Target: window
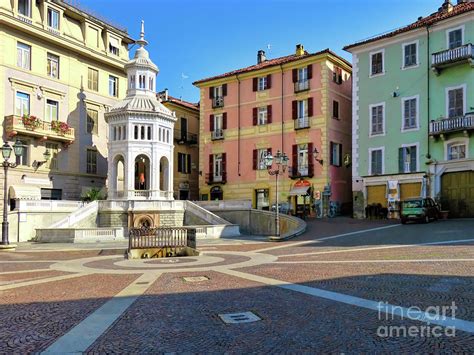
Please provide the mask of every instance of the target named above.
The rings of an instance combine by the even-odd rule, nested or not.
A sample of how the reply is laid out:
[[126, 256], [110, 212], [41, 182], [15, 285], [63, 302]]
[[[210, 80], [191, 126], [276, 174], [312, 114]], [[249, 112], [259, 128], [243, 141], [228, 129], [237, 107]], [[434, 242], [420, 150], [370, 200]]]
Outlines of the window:
[[31, 17], [31, 6], [30, 1], [32, 0], [19, 0], [18, 3], [18, 10], [19, 14], [27, 17]]
[[370, 106], [371, 122], [370, 136], [371, 135], [379, 135], [384, 134], [384, 106], [383, 104], [381, 105], [376, 105]]
[[308, 144], [299, 144], [297, 148], [297, 155], [298, 169], [298, 173], [302, 176], [307, 176], [308, 174]]
[[149, 89], [150, 91], [154, 91], [154, 80], [151, 76], [149, 79]]
[[221, 154], [215, 154], [214, 156], [213, 173], [214, 181], [219, 181], [221, 178], [222, 180], [223, 166], [223, 155]]
[[385, 52], [381, 51], [380, 52], [372, 53], [370, 55], [370, 65], [371, 69], [370, 70], [371, 76], [382, 74], [384, 71], [384, 62], [383, 64], [384, 58], [384, 53]]
[[56, 10], [51, 8], [48, 8], [47, 17], [47, 22], [49, 27], [55, 29], [55, 30], [59, 30], [59, 11]]
[[333, 118], [339, 119], [339, 102], [334, 100], [333, 101]]
[[407, 146], [399, 148], [399, 173], [411, 173], [417, 171], [417, 145]]
[[267, 89], [267, 78], [266, 76], [264, 77], [259, 77], [258, 80], [258, 91], [262, 91]]
[[110, 53], [118, 56], [119, 54], [119, 46], [120, 48], [119, 40], [113, 37], [110, 37], [109, 40], [109, 51]]
[[146, 80], [145, 75], [139, 75], [139, 88], [141, 89], [145, 89], [146, 87]]
[[307, 109], [306, 100], [300, 100], [299, 102], [298, 100], [297, 113], [297, 118], [300, 119], [307, 117], [307, 112], [306, 107]]
[[88, 68], [88, 89], [94, 91], [98, 91], [98, 78], [99, 74], [98, 70], [92, 69], [93, 68]]
[[21, 146], [23, 147], [22, 152], [23, 153], [19, 156], [16, 156], [16, 164], [19, 165], [28, 166], [28, 154], [29, 144], [27, 141], [21, 140]]
[[47, 75], [50, 77], [58, 79], [59, 77], [59, 57], [53, 54], [49, 53], [47, 55]]
[[94, 149], [87, 149], [87, 163], [86, 172], [89, 174], [97, 174], [97, 151]]
[[403, 121], [403, 130], [414, 129], [418, 128], [418, 101], [417, 97], [413, 97], [415, 98], [410, 98], [402, 99]]
[[135, 89], [136, 86], [135, 77], [136, 79], [135, 75], [131, 75], [129, 81], [129, 88], [134, 89]]
[[98, 111], [93, 109], [87, 108], [87, 115], [86, 130], [88, 134], [97, 134], [98, 132]]
[[383, 174], [383, 149], [374, 149], [370, 151], [370, 159], [371, 157], [370, 164], [369, 175], [379, 175]]
[[297, 72], [298, 72], [298, 82], [304, 82], [308, 80], [308, 67], [303, 67], [305, 68], [299, 68]]
[[463, 29], [461, 28], [457, 28], [459, 29], [452, 30], [448, 32], [448, 47], [449, 49], [453, 49], [462, 46], [463, 40]]
[[417, 52], [417, 43], [415, 42], [416, 43], [411, 43], [403, 45], [403, 58], [404, 56], [403, 67], [405, 68], [415, 66], [418, 64], [417, 57], [418, 57]]
[[330, 145], [331, 152], [330, 155], [330, 164], [337, 167], [341, 167], [342, 165], [342, 144], [331, 142]]
[[24, 69], [29, 70], [31, 70], [31, 46], [18, 42], [17, 45], [17, 66]]
[[466, 157], [466, 151], [467, 151], [466, 147], [466, 143], [462, 142], [455, 142], [447, 145], [447, 160], [452, 160], [465, 159]]
[[109, 75], [109, 95], [114, 97], [118, 97], [118, 78], [111, 75]]
[[191, 174], [191, 156], [190, 154], [178, 153], [178, 172], [186, 174]]
[[448, 89], [447, 92], [447, 97], [448, 117], [458, 117], [464, 115], [464, 90], [463, 86], [458, 88]]
[[272, 151], [269, 149], [257, 149], [256, 152], [257, 158], [256, 165], [256, 169], [260, 170], [264, 170], [267, 169], [266, 162], [265, 158], [267, 154], [268, 154]]
[[342, 74], [342, 69], [338, 67], [334, 67], [333, 76], [333, 82], [340, 85], [343, 81]]
[[22, 117], [25, 115], [29, 115], [30, 113], [30, 95], [25, 93], [20, 92], [16, 92], [16, 101], [15, 106], [16, 104], [15, 110], [15, 114]]
[[54, 143], [46, 143], [45, 148], [46, 146], [46, 150], [48, 150], [50, 154], [49, 167], [52, 170], [58, 170], [58, 158], [59, 148], [58, 144]]
[[49, 122], [58, 121], [58, 112], [59, 104], [58, 102], [53, 100], [47, 99], [46, 102], [46, 114], [45, 121]]
[[267, 108], [266, 106], [264, 107], [259, 107], [258, 110], [258, 125], [263, 125], [267, 124]]

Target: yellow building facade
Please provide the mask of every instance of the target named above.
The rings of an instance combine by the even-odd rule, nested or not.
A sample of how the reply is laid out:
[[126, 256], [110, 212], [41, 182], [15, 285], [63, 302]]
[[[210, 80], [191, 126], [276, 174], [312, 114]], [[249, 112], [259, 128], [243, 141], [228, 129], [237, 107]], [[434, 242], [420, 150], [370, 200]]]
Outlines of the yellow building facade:
[[168, 95], [167, 89], [165, 91], [160, 93], [160, 97], [165, 106], [176, 113], [177, 119], [174, 130], [174, 142], [175, 146], [174, 153], [174, 167], [173, 176], [174, 198], [181, 200], [199, 200], [199, 149], [198, 145], [199, 139], [199, 121], [200, 113], [198, 104], [191, 103]]
[[[103, 115], [114, 103], [125, 96], [127, 82], [124, 67], [129, 58], [128, 45], [134, 42], [128, 35], [126, 31], [88, 14], [75, 6], [59, 0], [0, 0], [0, 116], [4, 119], [2, 138], [11, 144], [20, 139], [24, 147], [24, 154], [16, 159], [17, 167], [9, 172], [10, 198], [18, 198], [22, 190], [32, 194], [31, 198], [77, 200], [91, 187], [104, 188], [107, 175], [107, 126]], [[47, 161], [45, 156], [47, 150], [50, 156]]]

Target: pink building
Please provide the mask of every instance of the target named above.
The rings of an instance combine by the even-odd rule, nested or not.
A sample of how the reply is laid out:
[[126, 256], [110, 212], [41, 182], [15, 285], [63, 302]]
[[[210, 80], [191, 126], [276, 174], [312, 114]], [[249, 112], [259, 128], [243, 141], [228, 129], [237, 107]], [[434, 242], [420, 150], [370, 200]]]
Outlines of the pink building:
[[351, 141], [351, 64], [328, 49], [315, 53], [307, 53], [301, 45], [297, 45], [295, 54], [268, 60], [263, 51], [258, 51], [257, 64], [220, 75], [195, 82], [201, 92], [200, 121], [200, 199], [251, 199], [255, 208], [268, 209], [275, 200], [275, 177], [268, 174], [264, 161], [265, 154], [270, 151], [274, 156], [279, 149], [290, 157], [287, 172], [279, 179], [279, 201], [290, 202], [294, 212], [301, 210], [303, 203], [310, 204], [327, 190], [332, 194], [328, 199], [344, 204], [351, 203], [351, 174], [350, 163]]

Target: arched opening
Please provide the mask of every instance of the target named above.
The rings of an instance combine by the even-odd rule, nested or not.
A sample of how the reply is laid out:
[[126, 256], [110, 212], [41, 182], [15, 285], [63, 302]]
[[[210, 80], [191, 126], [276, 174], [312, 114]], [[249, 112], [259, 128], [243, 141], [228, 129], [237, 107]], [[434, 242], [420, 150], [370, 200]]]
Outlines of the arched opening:
[[163, 191], [169, 191], [169, 163], [167, 158], [163, 156], [160, 160], [160, 190]]
[[112, 186], [113, 193], [115, 197], [120, 198], [124, 196], [125, 178], [125, 171], [124, 160], [123, 156], [119, 155], [115, 157], [113, 165], [113, 175], [112, 177], [113, 181], [111, 182]]
[[149, 190], [150, 186], [150, 161], [148, 157], [144, 155], [138, 155], [135, 160], [135, 190]]
[[150, 140], [152, 139], [152, 128], [153, 127], [149, 126], [147, 128], [147, 139]]

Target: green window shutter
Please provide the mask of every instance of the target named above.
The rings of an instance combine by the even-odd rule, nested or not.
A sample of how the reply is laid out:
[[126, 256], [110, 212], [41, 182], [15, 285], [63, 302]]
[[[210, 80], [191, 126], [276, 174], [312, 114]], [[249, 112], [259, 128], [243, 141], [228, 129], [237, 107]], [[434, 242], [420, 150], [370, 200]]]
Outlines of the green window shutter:
[[379, 151], [372, 151], [371, 154], [371, 175], [373, 175], [377, 174], [378, 169], [377, 168], [377, 152]]
[[404, 169], [405, 153], [405, 148], [401, 147], [400, 149], [399, 147], [399, 173], [404, 173]]
[[416, 172], [417, 168], [416, 164], [417, 160], [417, 150], [416, 146], [412, 146], [411, 148], [410, 146], [410, 172]]

